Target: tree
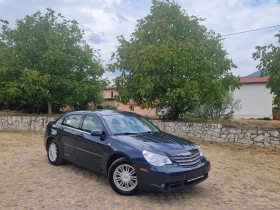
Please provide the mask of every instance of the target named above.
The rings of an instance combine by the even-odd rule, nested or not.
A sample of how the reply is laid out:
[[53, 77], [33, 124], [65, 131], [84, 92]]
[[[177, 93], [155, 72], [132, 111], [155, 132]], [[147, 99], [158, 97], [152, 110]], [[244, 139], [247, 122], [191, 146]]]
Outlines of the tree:
[[99, 51], [93, 51], [87, 43], [83, 39], [84, 32], [80, 29], [77, 21], [73, 20], [67, 20], [60, 14], [55, 15], [55, 11], [48, 9], [44, 15], [39, 11], [32, 15], [16, 21], [16, 25], [14, 29], [8, 28], [8, 22], [2, 20], [2, 25], [0, 34], [0, 105], [5, 108], [26, 109], [37, 112], [41, 112], [48, 109], [48, 113], [52, 113], [52, 109], [57, 110], [65, 105], [75, 106], [89, 102], [99, 103], [103, 82], [101, 78], [104, 71], [100, 62]]
[[270, 89], [274, 96], [273, 104], [279, 107], [280, 105], [280, 45], [279, 47], [280, 41], [280, 32], [275, 35], [275, 36], [278, 40], [278, 46], [274, 46], [273, 44], [266, 46], [260, 47], [262, 46], [257, 46], [256, 49], [257, 51], [252, 55], [255, 61], [256, 60], [260, 59], [260, 63], [256, 67], [261, 71], [261, 76], [269, 76], [268, 83], [265, 85]]
[[164, 108], [168, 108], [168, 116], [172, 119], [177, 119], [180, 113], [184, 113], [192, 110], [196, 107], [203, 104], [222, 104], [223, 98], [230, 89], [233, 90], [238, 86], [238, 80], [231, 74], [230, 69], [236, 67], [231, 60], [227, 58], [227, 53], [223, 48], [220, 35], [216, 35], [214, 31], [209, 31], [203, 26], [198, 23], [204, 19], [193, 16], [188, 16], [185, 11], [181, 9], [178, 3], [154, 0], [151, 7], [149, 14], [138, 22], [134, 31], [131, 35], [130, 40], [126, 40], [123, 36], [118, 36], [119, 45], [116, 52], [111, 56], [115, 62], [108, 67], [112, 71], [121, 70], [121, 75], [115, 79], [116, 89], [118, 92], [117, 100], [123, 103], [128, 103], [131, 99], [143, 108], [151, 108], [155, 107]]

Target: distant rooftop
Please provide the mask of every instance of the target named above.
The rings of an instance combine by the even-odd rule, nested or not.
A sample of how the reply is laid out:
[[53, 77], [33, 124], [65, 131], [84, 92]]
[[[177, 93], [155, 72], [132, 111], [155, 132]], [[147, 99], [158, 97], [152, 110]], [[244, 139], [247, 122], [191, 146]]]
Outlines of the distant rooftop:
[[240, 82], [241, 84], [252, 83], [267, 83], [268, 81], [269, 76], [262, 77], [256, 76], [253, 76], [249, 77], [240, 77]]
[[253, 73], [244, 77], [240, 77], [240, 82], [241, 84], [252, 83], [267, 83], [268, 81], [269, 76], [268, 78], [268, 76], [262, 77], [260, 77], [261, 71], [257, 71]]

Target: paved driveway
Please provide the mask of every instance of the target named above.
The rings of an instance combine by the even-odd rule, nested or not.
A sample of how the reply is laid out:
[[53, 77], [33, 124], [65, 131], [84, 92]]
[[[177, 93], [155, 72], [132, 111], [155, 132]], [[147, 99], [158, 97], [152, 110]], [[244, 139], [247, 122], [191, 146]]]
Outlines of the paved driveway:
[[0, 132], [0, 209], [99, 209], [123, 209], [127, 210], [148, 209], [227, 209], [280, 209], [280, 150], [276, 151], [263, 148], [257, 148], [235, 145], [199, 142], [206, 156], [211, 160], [212, 166], [209, 179], [194, 187], [166, 194], [162, 193], [144, 192], [132, 197], [124, 197], [117, 194], [112, 190], [104, 177], [82, 168], [77, 167], [71, 164], [67, 164], [57, 167], [50, 165], [47, 160], [46, 152], [43, 147], [42, 138], [42, 133], [11, 132]]

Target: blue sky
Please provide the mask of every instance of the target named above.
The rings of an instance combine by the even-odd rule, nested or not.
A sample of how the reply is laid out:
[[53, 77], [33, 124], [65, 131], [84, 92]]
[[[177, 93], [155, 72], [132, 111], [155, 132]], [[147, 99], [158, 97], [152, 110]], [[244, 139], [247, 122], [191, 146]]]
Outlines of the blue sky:
[[[148, 14], [151, 4], [151, 0], [93, 0], [89, 1], [77, 0], [26, 0], [22, 1], [18, 0], [0, 0], [0, 19], [4, 19], [9, 21], [12, 27], [17, 19], [21, 19], [26, 15], [34, 14], [38, 9], [45, 13], [47, 7], [50, 7], [58, 13], [62, 13], [67, 19], [73, 19], [78, 20], [82, 28], [86, 31], [85, 40], [95, 49], [101, 49], [102, 59], [108, 64], [111, 52], [114, 52], [118, 43], [116, 37], [123, 34], [127, 39], [133, 31], [137, 20], [142, 18]], [[280, 24], [280, 5], [278, 0], [194, 0], [177, 0], [178, 4], [190, 15], [195, 15], [206, 19], [202, 24], [222, 35], [272, 26]], [[222, 44], [229, 54], [228, 57], [233, 59], [238, 68], [232, 70], [234, 75], [244, 76], [256, 71], [256, 66], [259, 62], [252, 59], [252, 53], [255, 52], [255, 47], [259, 45], [261, 46], [276, 42], [275, 34], [280, 31], [280, 27], [270, 29], [226, 37]], [[116, 75], [107, 71], [105, 76], [112, 80]]]

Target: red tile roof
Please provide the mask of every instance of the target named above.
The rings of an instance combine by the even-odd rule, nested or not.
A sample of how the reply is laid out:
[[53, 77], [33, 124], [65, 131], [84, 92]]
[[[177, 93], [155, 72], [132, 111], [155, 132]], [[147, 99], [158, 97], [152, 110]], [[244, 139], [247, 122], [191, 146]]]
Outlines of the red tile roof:
[[252, 83], [267, 83], [268, 81], [269, 76], [262, 77], [256, 76], [254, 77], [240, 77], [240, 82], [241, 84]]

